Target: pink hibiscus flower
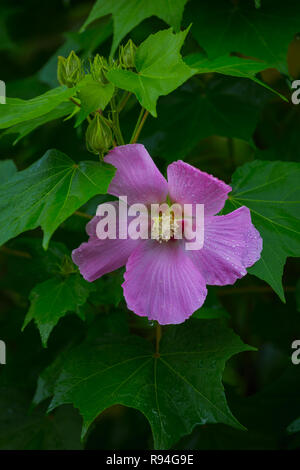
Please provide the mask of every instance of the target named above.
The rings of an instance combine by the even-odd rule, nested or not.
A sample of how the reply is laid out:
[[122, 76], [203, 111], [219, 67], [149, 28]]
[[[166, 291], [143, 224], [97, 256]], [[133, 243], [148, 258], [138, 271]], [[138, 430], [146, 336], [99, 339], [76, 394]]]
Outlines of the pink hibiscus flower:
[[[168, 196], [172, 203], [185, 204], [204, 204], [204, 244], [200, 250], [186, 250], [184, 240], [171, 239], [160, 243], [154, 239], [108, 239], [102, 240], [97, 237], [96, 230], [99, 217], [95, 217], [87, 224], [88, 242], [82, 244], [72, 252], [73, 262], [78, 265], [81, 273], [86, 280], [91, 282], [107, 273], [126, 265], [125, 281], [122, 285], [128, 308], [140, 316], [146, 316], [151, 320], [156, 320], [161, 324], [180, 324], [201, 307], [205, 300], [207, 293], [206, 285], [222, 285], [231, 284], [247, 274], [246, 268], [251, 266], [259, 259], [262, 248], [262, 239], [252, 223], [248, 207], [242, 207], [226, 215], [216, 215], [224, 206], [228, 194], [233, 188], [216, 178], [182, 161], [173, 162], [167, 168], [168, 182], [161, 174], [143, 145], [137, 144], [115, 147], [104, 159], [108, 163], [112, 164], [117, 170], [108, 190], [110, 194], [118, 197], [127, 195], [129, 205], [136, 203], [142, 203], [149, 207], [154, 203], [164, 203]], [[116, 201], [112, 203], [118, 208]]]

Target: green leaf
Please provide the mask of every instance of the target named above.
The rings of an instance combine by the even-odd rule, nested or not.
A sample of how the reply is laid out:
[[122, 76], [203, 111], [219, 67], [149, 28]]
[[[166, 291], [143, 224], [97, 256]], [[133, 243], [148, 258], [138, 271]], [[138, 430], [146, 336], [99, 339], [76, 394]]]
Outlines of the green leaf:
[[[197, 427], [191, 435], [186, 437], [176, 448], [181, 449], [214, 450], [218, 449], [227, 450], [249, 450], [286, 449], [287, 439], [286, 429], [288, 425], [296, 416], [300, 416], [299, 389], [300, 384], [299, 377], [299, 367], [289, 364], [288, 368], [284, 368], [277, 372], [268, 382], [267, 386], [260, 387], [259, 392], [246, 396], [238, 396], [233, 392], [229, 398], [237, 415], [247, 427], [247, 433], [222, 425], [208, 425], [204, 427]], [[261, 351], [270, 356], [271, 351], [265, 346], [271, 346], [266, 344]], [[265, 363], [261, 365], [264, 375], [268, 371], [268, 367]], [[270, 308], [275, 305], [269, 302]], [[260, 314], [265, 310], [261, 308]], [[299, 442], [297, 448], [299, 449]]]
[[60, 374], [63, 367], [64, 362], [69, 350], [69, 344], [66, 348], [59, 352], [59, 353], [51, 364], [46, 367], [39, 376], [38, 379], [36, 389], [34, 396], [32, 400], [32, 405], [37, 406], [45, 400], [53, 396], [55, 384]]
[[174, 34], [170, 28], [149, 36], [138, 48], [135, 57], [135, 62], [137, 73], [132, 71], [118, 69], [109, 71], [107, 74], [108, 79], [118, 87], [134, 93], [141, 104], [145, 108], [156, 118], [156, 103], [159, 96], [166, 95], [170, 93], [194, 74], [195, 72], [183, 62], [180, 52], [182, 46], [189, 29]]
[[273, 66], [281, 67], [281, 59], [286, 60], [286, 56], [289, 42], [293, 39], [293, 35], [299, 31], [299, 3], [292, 0], [280, 1], [268, 0], [264, 1], [260, 9], [256, 9], [252, 1], [234, 2], [229, 2], [222, 0], [217, 0], [212, 4], [208, 2], [189, 2], [186, 18], [188, 22], [193, 22], [192, 33], [201, 47], [205, 49], [210, 59], [230, 53], [238, 52], [250, 57], [261, 59]]
[[250, 81], [227, 77], [219, 77], [209, 81], [205, 86], [199, 86], [197, 82], [191, 80], [167, 98], [162, 98], [158, 106], [158, 119], [149, 118], [143, 130], [143, 141], [152, 155], [163, 156], [167, 161], [171, 162], [175, 159], [184, 158], [198, 143], [202, 139], [215, 135], [240, 138], [250, 143], [252, 142], [252, 136], [257, 124], [261, 108], [269, 97], [269, 93], [262, 88], [258, 87]]
[[33, 319], [39, 330], [44, 348], [47, 347], [47, 342], [51, 332], [61, 318], [69, 312], [75, 312], [81, 317], [79, 309], [86, 301], [91, 291], [95, 289], [94, 285], [87, 282], [78, 274], [70, 274], [72, 275], [53, 278], [46, 281], [35, 286], [31, 292], [29, 297], [31, 304], [28, 312], [25, 318], [22, 331]]
[[1, 161], [0, 162], [0, 184], [3, 184], [7, 182], [17, 171], [16, 165], [14, 164], [13, 160], [3, 160]]
[[253, 223], [259, 231], [263, 239], [263, 250], [260, 260], [247, 271], [268, 282], [284, 302], [284, 294], [281, 281], [285, 262], [288, 256], [295, 257], [300, 256], [300, 233], [299, 228], [300, 188], [299, 184], [300, 172], [300, 165], [296, 163], [280, 162], [253, 161], [237, 169], [233, 176], [231, 185], [233, 189], [226, 207], [231, 210], [243, 206], [249, 207]]
[[2, 228], [0, 236], [0, 245], [23, 232], [41, 226], [44, 232], [43, 247], [47, 248], [50, 238], [57, 227], [75, 211], [95, 195], [105, 193], [114, 174], [115, 170], [112, 166], [92, 161], [82, 161], [77, 164], [66, 155], [56, 150], [49, 150], [42, 158], [25, 170], [18, 173], [0, 188], [0, 220]]
[[75, 127], [79, 126], [85, 119], [90, 113], [100, 109], [103, 111], [111, 99], [113, 95], [115, 87], [112, 83], [102, 84], [94, 80], [91, 75], [87, 75], [78, 85], [79, 92], [78, 94], [81, 104], [81, 108], [77, 118]]
[[116, 307], [118, 306], [123, 297], [123, 290], [121, 285], [124, 281], [123, 274], [123, 270], [119, 270], [106, 276], [101, 277], [101, 279], [96, 280], [93, 284], [95, 287], [95, 291], [91, 294], [90, 301], [95, 305], [112, 305]]
[[203, 306], [193, 314], [193, 318], [198, 319], [216, 319], [220, 318], [227, 319], [231, 317], [220, 302], [216, 295], [215, 291], [210, 288], [208, 290], [208, 294], [206, 298]]
[[30, 404], [19, 390], [12, 386], [2, 386], [0, 388], [0, 450], [7, 450], [77, 450], [82, 449], [82, 445], [80, 441], [80, 416], [70, 407], [62, 407], [48, 417], [42, 409], [33, 410], [30, 414], [29, 409]]
[[[263, 148], [256, 149], [255, 156], [256, 159], [267, 160], [273, 160], [292, 161], [299, 162], [300, 148], [300, 140], [298, 136], [298, 131], [300, 127], [300, 119], [299, 106], [290, 105], [287, 109], [287, 113], [277, 113], [277, 107], [269, 110], [270, 114], [269, 119], [262, 119], [259, 128], [260, 143]], [[280, 127], [280, 132], [277, 131]]]
[[268, 68], [269, 67], [268, 63], [261, 61], [247, 59], [239, 57], [226, 55], [212, 59], [207, 58], [206, 56], [200, 53], [195, 53], [184, 57], [184, 61], [191, 67], [197, 69], [197, 73], [210, 73], [214, 72], [226, 75], [237, 77], [253, 78], [257, 73]]
[[[70, 351], [74, 346], [74, 337], [69, 338], [69, 343], [65, 346], [63, 350], [60, 350], [53, 362], [45, 368], [39, 376], [35, 393], [32, 403], [35, 406], [39, 404], [46, 399], [51, 397], [54, 395], [55, 385], [60, 375]], [[118, 336], [121, 334], [129, 335], [129, 331], [127, 317], [122, 311], [112, 312], [111, 311], [107, 314], [98, 314], [89, 326], [87, 337], [87, 341], [92, 342], [102, 339], [104, 334], [114, 334]]]
[[[40, 238], [28, 238], [24, 236], [15, 239], [9, 242], [6, 246], [1, 248], [2, 256], [1, 270], [6, 272], [0, 281], [0, 285], [1, 289], [5, 290], [13, 288], [18, 294], [18, 296], [23, 296], [26, 303], [25, 308], [27, 307], [27, 299], [31, 290], [38, 284], [58, 274], [61, 270], [64, 260], [69, 258], [70, 251], [66, 246], [61, 243], [51, 241], [46, 252], [42, 249]], [[13, 256], [13, 252], [19, 253], [24, 256]]]
[[23, 138], [27, 135], [32, 132], [39, 127], [53, 120], [58, 119], [67, 115], [71, 114], [74, 109], [74, 104], [71, 102], [61, 102], [56, 108], [45, 114], [39, 117], [32, 119], [28, 121], [24, 121], [11, 127], [1, 134], [1, 136], [12, 134], [18, 134], [18, 137], [14, 140], [13, 145], [15, 145]]
[[291, 423], [289, 425], [287, 428], [287, 430], [289, 434], [293, 434], [299, 432], [300, 432], [300, 417], [299, 417]]
[[222, 422], [241, 429], [241, 426], [231, 413], [227, 405], [221, 381], [225, 363], [232, 355], [250, 349], [228, 328], [220, 321], [206, 321], [191, 320], [179, 327], [171, 326], [161, 340], [160, 355], [155, 354], [154, 346], [142, 338], [133, 336], [127, 337], [106, 336], [95, 344], [81, 346], [69, 354], [55, 388], [55, 394], [49, 409], [65, 403], [73, 403], [80, 411], [84, 420], [83, 435], [97, 416], [107, 408], [115, 404], [120, 404], [138, 409], [146, 416], [152, 426], [155, 448], [168, 448], [177, 442], [181, 436], [190, 432], [196, 424]]
[[132, 29], [146, 18], [154, 15], [159, 17], [176, 30], [178, 30], [180, 26], [183, 10], [187, 0], [173, 0], [170, 4], [169, 0], [151, 0], [151, 3], [147, 0], [115, 0], [111, 2], [104, 0], [97, 0], [90, 14], [82, 28], [83, 30], [91, 23], [99, 18], [109, 14], [113, 14], [114, 24], [114, 35], [111, 52], [112, 56], [121, 41]]
[[257, 78], [256, 74], [270, 67], [270, 65], [266, 62], [251, 60], [234, 56], [222, 56], [211, 60], [199, 53], [195, 53], [185, 57], [184, 60], [187, 65], [194, 69], [197, 69], [198, 74], [207, 73], [218, 73], [223, 75], [227, 75], [235, 77], [247, 78], [275, 93], [283, 99], [288, 102], [287, 98]]
[[35, 98], [28, 100], [24, 100], [17, 98], [7, 98], [6, 104], [0, 104], [0, 129], [8, 128], [17, 124], [37, 118], [46, 114], [53, 110], [61, 103], [75, 94], [77, 88], [68, 88], [64, 86], [61, 86], [47, 92]]

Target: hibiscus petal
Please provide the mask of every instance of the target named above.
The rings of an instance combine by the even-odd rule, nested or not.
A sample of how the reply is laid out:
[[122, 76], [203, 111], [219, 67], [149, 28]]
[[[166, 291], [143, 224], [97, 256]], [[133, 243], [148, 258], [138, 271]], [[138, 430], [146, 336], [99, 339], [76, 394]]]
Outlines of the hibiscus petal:
[[108, 192], [113, 195], [118, 196], [127, 196], [128, 200], [128, 204], [139, 203], [147, 204], [164, 202], [168, 192], [168, 186], [167, 182], [154, 163], [144, 146], [140, 144], [130, 144], [117, 147], [110, 151], [104, 160], [117, 168], [117, 171], [109, 187]]
[[184, 250], [183, 244], [177, 241], [160, 244], [152, 239], [142, 243], [129, 257], [126, 267], [125, 280], [123, 284], [124, 294], [128, 308], [141, 316], [146, 316], [151, 320], [156, 320], [161, 324], [175, 324], [182, 323], [195, 311], [203, 305], [207, 292], [204, 280], [200, 273]]
[[228, 193], [232, 191], [232, 188], [220, 180], [182, 161], [178, 161], [169, 165], [167, 170], [169, 191], [170, 197], [172, 201], [182, 204], [204, 204], [204, 209], [205, 215], [216, 215], [224, 206]]
[[[114, 201], [114, 202], [109, 203], [115, 207], [117, 219], [116, 222], [116, 231], [117, 239], [109, 239], [109, 238], [102, 240], [97, 237], [96, 230], [97, 225], [101, 218], [100, 216], [96, 216], [87, 224], [86, 229], [89, 236], [89, 241], [81, 244], [77, 249], [73, 250], [72, 255], [73, 262], [78, 266], [82, 275], [87, 281], [92, 282], [105, 274], [113, 271], [125, 265], [130, 255], [140, 242], [140, 240], [133, 240], [129, 238], [125, 239], [118, 239], [119, 223], [118, 202]], [[128, 224], [133, 218], [128, 217]]]
[[205, 219], [204, 234], [204, 245], [202, 249], [188, 252], [208, 285], [220, 285], [233, 284], [237, 279], [242, 277], [247, 274], [246, 268], [252, 266], [260, 257], [262, 249], [262, 240], [259, 233], [255, 228], [252, 223], [249, 209], [244, 206], [224, 216], [213, 216]]
[[138, 241], [130, 240], [107, 240], [90, 241], [82, 244], [72, 252], [72, 257], [73, 261], [79, 268], [81, 274], [87, 281], [91, 282], [99, 278], [105, 274], [113, 271], [125, 265], [131, 253], [135, 248]]

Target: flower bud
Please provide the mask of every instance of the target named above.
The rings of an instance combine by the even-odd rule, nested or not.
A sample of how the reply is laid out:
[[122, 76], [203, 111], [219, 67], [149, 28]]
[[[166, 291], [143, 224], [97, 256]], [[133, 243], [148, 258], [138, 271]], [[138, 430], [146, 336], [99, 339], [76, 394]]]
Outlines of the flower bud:
[[88, 151], [97, 154], [104, 155], [111, 147], [113, 143], [113, 136], [111, 128], [108, 120], [99, 113], [97, 113], [93, 119], [89, 124], [86, 133], [86, 144]]
[[70, 88], [76, 85], [84, 76], [84, 72], [83, 67], [81, 61], [74, 51], [72, 51], [67, 58], [60, 56], [58, 57], [58, 61], [57, 76], [58, 80], [61, 85], [65, 85]]
[[137, 46], [133, 43], [134, 42], [130, 39], [126, 44], [125, 46], [120, 46], [119, 53], [119, 59], [120, 65], [126, 68], [135, 68], [135, 56], [137, 48]]
[[98, 54], [94, 57], [93, 63], [92, 61], [90, 67], [91, 74], [94, 80], [99, 82], [105, 85], [109, 82], [106, 77], [106, 73], [108, 70], [108, 65], [106, 59]]

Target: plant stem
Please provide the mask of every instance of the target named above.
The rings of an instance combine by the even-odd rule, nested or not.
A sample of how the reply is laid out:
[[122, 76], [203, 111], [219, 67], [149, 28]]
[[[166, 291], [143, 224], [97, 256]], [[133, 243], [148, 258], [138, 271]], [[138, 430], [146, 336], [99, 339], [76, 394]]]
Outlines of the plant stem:
[[144, 108], [142, 107], [138, 117], [138, 119], [136, 123], [135, 127], [130, 140], [130, 143], [132, 143], [135, 137], [135, 135], [140, 124], [143, 116], [144, 110]]
[[75, 211], [74, 214], [75, 215], [85, 218], [90, 219], [92, 219], [92, 216], [88, 214], [84, 213], [80, 211]]
[[117, 142], [118, 145], [123, 145], [125, 144], [121, 131], [119, 121], [119, 114], [116, 107], [115, 98], [113, 97], [111, 101], [111, 108], [112, 114], [113, 128], [114, 132]]
[[145, 108], [142, 108], [139, 115], [138, 119], [130, 140], [130, 143], [136, 143], [137, 140], [144, 124], [147, 117], [149, 113], [148, 111], [145, 111]]
[[[73, 97], [70, 97], [69, 100], [73, 103], [80, 108], [81, 108], [81, 104], [76, 101]], [[89, 115], [86, 118], [89, 123], [91, 122], [91, 119]]]
[[149, 113], [149, 111], [145, 111], [145, 112], [136, 131], [134, 136], [133, 137], [131, 142], [129, 143], [136, 143], [143, 127]]
[[124, 108], [125, 107], [128, 100], [131, 95], [131, 92], [124, 92], [123, 96], [119, 102], [117, 108], [117, 112], [120, 113]]
[[76, 106], [81, 107], [80, 103], [77, 102], [74, 98], [70, 97], [69, 100], [76, 105]]
[[7, 247], [3, 246], [0, 248], [0, 252], [1, 251], [6, 254], [9, 255], [25, 258], [30, 259], [32, 258], [31, 254], [26, 252], [12, 249], [11, 249]]
[[156, 353], [155, 351], [156, 357], [159, 357], [159, 346], [162, 335], [161, 325], [158, 323], [157, 322], [156, 331]]

